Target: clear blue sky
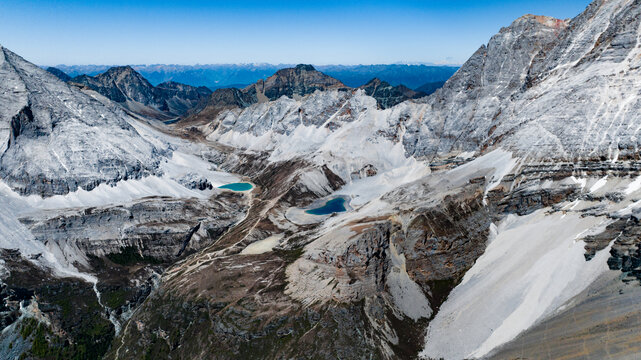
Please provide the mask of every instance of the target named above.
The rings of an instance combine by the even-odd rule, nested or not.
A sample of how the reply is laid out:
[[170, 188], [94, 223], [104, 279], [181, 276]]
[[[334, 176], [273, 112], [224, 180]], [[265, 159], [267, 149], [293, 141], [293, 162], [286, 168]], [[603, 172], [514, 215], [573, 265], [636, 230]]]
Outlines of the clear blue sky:
[[179, 64], [240, 63], [264, 62], [271, 63], [360, 64], [411, 62], [462, 63], [503, 26], [507, 26], [516, 18], [527, 13], [565, 18], [573, 17], [585, 9], [590, 0], [436, 0], [304, 1], [204, 0], [156, 1], [28, 0], [0, 0], [0, 43], [31, 61], [43, 65], [68, 64], [143, 64], [164, 63]]

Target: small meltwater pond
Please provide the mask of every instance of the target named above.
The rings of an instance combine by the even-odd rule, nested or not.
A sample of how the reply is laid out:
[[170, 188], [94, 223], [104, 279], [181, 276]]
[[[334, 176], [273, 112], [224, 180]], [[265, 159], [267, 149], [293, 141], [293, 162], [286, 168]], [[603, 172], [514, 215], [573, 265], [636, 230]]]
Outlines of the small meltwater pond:
[[242, 182], [240, 183], [232, 183], [224, 185], [219, 187], [221, 189], [225, 189], [239, 192], [251, 190], [253, 187], [253, 185], [249, 183]]
[[338, 198], [327, 201], [324, 206], [312, 209], [305, 211], [305, 213], [313, 215], [329, 215], [334, 213], [343, 212], [347, 210], [345, 207], [345, 198]]

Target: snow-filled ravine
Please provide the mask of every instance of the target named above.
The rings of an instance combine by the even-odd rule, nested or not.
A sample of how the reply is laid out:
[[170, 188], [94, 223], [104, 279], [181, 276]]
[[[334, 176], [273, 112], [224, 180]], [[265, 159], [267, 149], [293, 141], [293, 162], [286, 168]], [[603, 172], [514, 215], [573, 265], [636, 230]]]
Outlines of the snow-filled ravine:
[[542, 209], [525, 216], [510, 215], [497, 225], [492, 225], [490, 237], [486, 251], [466, 274], [462, 282], [452, 292], [428, 327], [425, 347], [420, 356], [430, 358], [458, 359], [482, 357], [498, 346], [512, 340], [520, 333], [560, 308], [568, 301], [585, 289], [600, 275], [608, 271], [607, 260], [609, 253], [609, 247], [598, 252], [592, 260], [586, 262], [583, 238], [588, 235], [602, 232], [611, 221], [605, 217], [582, 217], [579, 213], [547, 212], [551, 209]]

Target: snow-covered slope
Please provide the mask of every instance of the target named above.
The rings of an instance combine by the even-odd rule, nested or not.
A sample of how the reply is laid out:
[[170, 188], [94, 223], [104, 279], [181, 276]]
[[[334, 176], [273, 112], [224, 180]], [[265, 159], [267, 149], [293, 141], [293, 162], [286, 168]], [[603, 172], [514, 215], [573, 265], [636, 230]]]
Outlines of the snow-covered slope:
[[[324, 133], [333, 131], [354, 118], [368, 119], [379, 135], [403, 144], [406, 154], [421, 158], [447, 158], [463, 152], [478, 152], [498, 146], [538, 159], [551, 158], [566, 160], [581, 158], [631, 156], [638, 147], [638, 126], [634, 125], [639, 106], [637, 96], [639, 91], [635, 71], [639, 57], [638, 35], [639, 7], [628, 1], [594, 2], [587, 11], [570, 22], [540, 16], [526, 15], [502, 30], [476, 52], [445, 85], [421, 104], [405, 102], [388, 111], [377, 111], [371, 107], [356, 108], [350, 105], [356, 101], [366, 103], [358, 92], [314, 95], [300, 101], [285, 98], [245, 109], [222, 113], [212, 122], [223, 124], [218, 133], [231, 132], [226, 137], [212, 136], [231, 145], [244, 146], [241, 135], [248, 132], [257, 137], [264, 135], [268, 130], [289, 135], [281, 140], [261, 138], [255, 148], [274, 148], [299, 139], [295, 130], [299, 125], [325, 127]], [[374, 120], [382, 115], [386, 121]]]
[[170, 153], [169, 149], [151, 143], [143, 138], [130, 123], [131, 119], [115, 106], [107, 106], [69, 86], [53, 75], [28, 62], [6, 49], [0, 47], [0, 174], [5, 182], [15, 190], [23, 194], [35, 194], [47, 196], [75, 191], [79, 188], [90, 190], [102, 183], [114, 183], [121, 180], [134, 179], [158, 173], [161, 159]]
[[[225, 137], [210, 135], [211, 139], [218, 139], [231, 145], [241, 146], [246, 145], [232, 134], [250, 133], [254, 136], [261, 136], [270, 131], [294, 136], [260, 142], [275, 148], [291, 141], [298, 141], [295, 130], [298, 125], [324, 127], [323, 132], [330, 132], [357, 118], [370, 123], [371, 133], [353, 137], [353, 142], [361, 142], [366, 138], [374, 139], [383, 138], [402, 143], [407, 154], [419, 157], [433, 156], [444, 157], [464, 151], [479, 151], [486, 142], [506, 101], [522, 90], [532, 61], [539, 51], [552, 45], [567, 24], [550, 18], [531, 16], [524, 16], [492, 38], [487, 46], [482, 46], [441, 89], [421, 103], [405, 102], [388, 111], [375, 109], [361, 92], [322, 92], [298, 101], [282, 98], [267, 104], [256, 105], [246, 109], [223, 112], [212, 123], [221, 125], [218, 134], [233, 132]], [[314, 139], [315, 144], [322, 140]]]
[[276, 101], [255, 105], [243, 110], [237, 109], [224, 112], [214, 125], [216, 129], [208, 134], [207, 139], [246, 150], [270, 153], [269, 160], [275, 162], [300, 157], [306, 158], [317, 164], [324, 164], [346, 181], [361, 177], [360, 173], [366, 165], [375, 173], [382, 172], [401, 167], [416, 161], [406, 156], [403, 146], [398, 142], [399, 132], [398, 124], [394, 120], [408, 108], [401, 106], [386, 110], [378, 110], [375, 99], [364, 94], [361, 89], [351, 93], [336, 91], [317, 92], [300, 100], [289, 99], [284, 97]]
[[508, 341], [543, 318], [555, 312], [567, 301], [580, 293], [602, 274], [609, 270], [607, 264], [608, 250], [603, 250], [589, 262], [585, 260], [583, 238], [591, 231], [599, 234], [608, 222], [604, 217], [582, 217], [575, 213], [546, 215], [547, 208], [522, 217], [511, 215], [496, 226], [485, 252], [466, 274], [462, 282], [454, 290], [429, 326], [423, 356], [431, 358], [459, 359], [480, 357]]
[[[5, 48], [0, 47], [0, 134], [2, 143], [0, 160], [0, 250], [18, 249], [23, 257], [52, 268], [59, 276], [78, 276], [96, 282], [95, 278], [80, 272], [75, 268], [79, 263], [87, 267], [85, 254], [79, 247], [83, 241], [96, 239], [74, 238], [70, 229], [77, 220], [81, 232], [95, 235], [98, 230], [106, 233], [119, 233], [117, 241], [122, 245], [122, 241], [133, 234], [130, 227], [124, 231], [122, 223], [101, 225], [89, 223], [82, 215], [75, 220], [72, 216], [62, 228], [62, 241], [58, 241], [51, 228], [38, 237], [34, 237], [34, 225], [43, 226], [76, 211], [89, 216], [81, 209], [102, 209], [106, 212], [140, 202], [152, 203], [155, 198], [181, 202], [204, 201], [222, 192], [213, 188], [230, 183], [240, 181], [240, 177], [218, 169], [217, 165], [204, 159], [202, 154], [211, 150], [206, 146], [170, 136], [147, 124], [129, 117], [118, 106], [103, 98], [99, 101], [68, 85], [53, 75], [28, 62]], [[140, 209], [146, 219], [163, 216], [176, 216], [179, 221], [184, 209], [168, 207], [163, 212], [155, 213]], [[94, 241], [94, 251], [109, 252], [109, 241]], [[205, 206], [191, 210], [206, 212], [210, 209]], [[232, 205], [235, 214], [242, 206]], [[171, 224], [162, 230], [167, 234]]]

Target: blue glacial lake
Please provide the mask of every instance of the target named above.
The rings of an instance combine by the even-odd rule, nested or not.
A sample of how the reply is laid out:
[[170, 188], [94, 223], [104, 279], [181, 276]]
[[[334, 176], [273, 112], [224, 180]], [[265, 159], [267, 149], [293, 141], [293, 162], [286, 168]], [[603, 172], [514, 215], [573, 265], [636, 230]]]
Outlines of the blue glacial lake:
[[338, 198], [327, 201], [325, 205], [321, 207], [305, 211], [305, 213], [313, 215], [327, 215], [339, 212], [343, 212], [347, 210], [344, 205], [345, 199], [341, 198]]
[[226, 189], [234, 191], [238, 191], [238, 192], [251, 190], [253, 187], [253, 185], [249, 183], [231, 183], [218, 187], [221, 189]]

